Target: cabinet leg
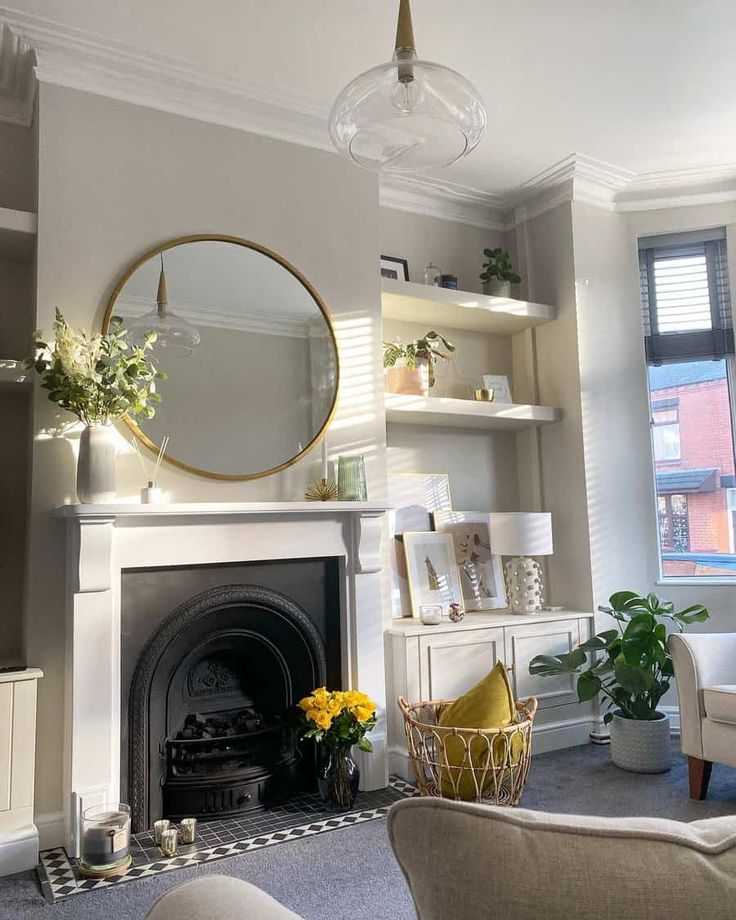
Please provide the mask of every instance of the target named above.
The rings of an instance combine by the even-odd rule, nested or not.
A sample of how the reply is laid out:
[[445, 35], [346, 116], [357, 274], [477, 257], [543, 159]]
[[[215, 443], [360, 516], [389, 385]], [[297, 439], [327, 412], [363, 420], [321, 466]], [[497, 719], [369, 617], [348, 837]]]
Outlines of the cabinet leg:
[[688, 756], [689, 789], [690, 797], [696, 800], [705, 800], [712, 770], [712, 762]]

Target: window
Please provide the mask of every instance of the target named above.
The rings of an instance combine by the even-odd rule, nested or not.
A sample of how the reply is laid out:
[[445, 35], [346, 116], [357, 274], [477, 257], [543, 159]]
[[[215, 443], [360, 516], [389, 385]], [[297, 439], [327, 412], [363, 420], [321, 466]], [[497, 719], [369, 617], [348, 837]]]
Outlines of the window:
[[703, 577], [736, 578], [735, 506], [736, 472], [734, 461], [731, 385], [734, 345], [724, 231], [711, 231], [706, 234], [689, 234], [640, 241], [640, 274], [649, 386], [652, 447], [655, 463], [659, 551], [663, 577]]

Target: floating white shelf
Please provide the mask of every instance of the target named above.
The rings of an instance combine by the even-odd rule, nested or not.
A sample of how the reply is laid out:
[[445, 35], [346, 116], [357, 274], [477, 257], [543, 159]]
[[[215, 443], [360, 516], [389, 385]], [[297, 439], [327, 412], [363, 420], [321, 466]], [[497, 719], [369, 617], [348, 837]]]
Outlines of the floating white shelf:
[[31, 258], [34, 248], [37, 231], [37, 217], [35, 213], [5, 208], [0, 208], [0, 259], [4, 258], [13, 261], [25, 261]]
[[389, 319], [424, 323], [430, 326], [442, 326], [479, 332], [508, 335], [555, 320], [557, 316], [556, 308], [549, 305], [447, 289], [410, 282], [382, 279], [382, 294], [383, 316]]
[[554, 423], [562, 417], [559, 409], [543, 406], [488, 402], [451, 398], [411, 396], [386, 393], [385, 401], [387, 422], [394, 423], [456, 428], [517, 431]]

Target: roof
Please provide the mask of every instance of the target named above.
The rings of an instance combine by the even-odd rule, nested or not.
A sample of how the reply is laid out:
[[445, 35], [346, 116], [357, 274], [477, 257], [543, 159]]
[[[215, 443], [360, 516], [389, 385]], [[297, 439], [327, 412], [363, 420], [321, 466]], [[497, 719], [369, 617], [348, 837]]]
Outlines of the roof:
[[701, 468], [699, 469], [686, 469], [666, 471], [657, 471], [656, 476], [656, 487], [658, 493], [703, 492], [711, 492], [716, 490], [716, 468]]
[[651, 391], [692, 384], [702, 383], [726, 378], [726, 366], [723, 360], [702, 361], [664, 364], [660, 366], [649, 365], [649, 385]]

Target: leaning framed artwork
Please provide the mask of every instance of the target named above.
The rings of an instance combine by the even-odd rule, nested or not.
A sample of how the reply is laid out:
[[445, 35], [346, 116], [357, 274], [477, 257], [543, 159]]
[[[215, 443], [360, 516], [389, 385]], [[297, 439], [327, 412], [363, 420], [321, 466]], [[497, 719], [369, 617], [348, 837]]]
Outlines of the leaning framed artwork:
[[402, 542], [404, 531], [432, 531], [432, 513], [441, 510], [451, 510], [451, 501], [449, 477], [444, 473], [402, 473], [387, 475], [387, 495], [392, 507], [388, 515], [389, 533], [391, 610], [393, 619], [411, 616], [411, 605], [405, 555]]
[[450, 615], [450, 605], [455, 604], [462, 606], [462, 591], [459, 572], [455, 559], [454, 541], [451, 535], [437, 532], [404, 532], [403, 542], [406, 559], [411, 604], [413, 617], [418, 618], [421, 605], [441, 605], [443, 616]]
[[439, 510], [432, 513], [435, 530], [452, 536], [462, 589], [464, 605], [468, 611], [490, 610], [507, 607], [501, 556], [493, 554], [490, 537], [490, 518], [489, 514], [457, 511]]
[[380, 255], [380, 269], [381, 277], [394, 280], [409, 281], [408, 260], [396, 257]]

